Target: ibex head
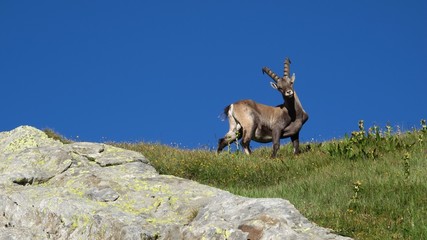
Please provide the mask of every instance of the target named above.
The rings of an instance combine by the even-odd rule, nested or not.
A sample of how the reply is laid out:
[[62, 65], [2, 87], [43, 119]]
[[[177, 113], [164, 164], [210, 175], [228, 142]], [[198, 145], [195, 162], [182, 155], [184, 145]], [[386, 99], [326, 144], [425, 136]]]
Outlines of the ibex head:
[[271, 86], [275, 89], [276, 89], [286, 98], [291, 98], [295, 95], [294, 94], [293, 84], [295, 80], [295, 74], [293, 74], [291, 78], [290, 75], [290, 62], [289, 58], [286, 58], [284, 64], [284, 75], [282, 78], [278, 77], [275, 73], [270, 70], [269, 68], [265, 67], [262, 69], [263, 73], [267, 73], [275, 82], [271, 82]]

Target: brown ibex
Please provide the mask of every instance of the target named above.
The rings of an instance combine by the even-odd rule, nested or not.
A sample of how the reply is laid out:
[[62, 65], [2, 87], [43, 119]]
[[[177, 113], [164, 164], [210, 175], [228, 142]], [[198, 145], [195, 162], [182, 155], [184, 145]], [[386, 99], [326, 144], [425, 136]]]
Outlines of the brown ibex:
[[224, 138], [219, 139], [217, 152], [219, 153], [226, 146], [237, 139], [241, 139], [241, 144], [246, 154], [251, 154], [250, 143], [251, 140], [262, 143], [273, 142], [273, 146], [272, 157], [276, 157], [278, 149], [280, 148], [280, 139], [290, 137], [293, 144], [295, 154], [299, 154], [299, 133], [303, 125], [308, 119], [308, 114], [305, 112], [297, 95], [293, 88], [295, 77], [294, 73], [291, 78], [289, 69], [290, 61], [287, 57], [284, 63], [284, 74], [283, 79], [279, 77], [267, 67], [262, 68], [262, 72], [271, 77], [276, 82], [271, 82], [271, 86], [282, 94], [284, 99], [284, 103], [275, 107], [264, 105], [251, 100], [241, 100], [229, 105], [224, 110], [224, 114], [228, 115], [229, 123], [229, 130]]

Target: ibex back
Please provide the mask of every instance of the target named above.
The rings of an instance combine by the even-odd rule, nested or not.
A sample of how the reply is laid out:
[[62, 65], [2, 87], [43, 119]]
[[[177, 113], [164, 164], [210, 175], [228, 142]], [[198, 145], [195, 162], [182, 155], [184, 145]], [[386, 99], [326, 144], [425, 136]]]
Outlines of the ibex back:
[[284, 103], [275, 107], [264, 105], [251, 100], [242, 100], [229, 105], [223, 110], [229, 120], [229, 130], [224, 138], [219, 139], [217, 152], [219, 153], [225, 147], [237, 139], [241, 140], [241, 144], [246, 154], [251, 154], [250, 143], [251, 140], [262, 143], [273, 142], [273, 148], [272, 157], [276, 157], [280, 144], [280, 139], [290, 137], [293, 144], [295, 154], [299, 154], [299, 133], [303, 125], [308, 119], [308, 114], [305, 112], [293, 87], [295, 79], [295, 73], [291, 78], [289, 69], [290, 61], [287, 57], [284, 64], [284, 76], [280, 78], [266, 66], [261, 70], [275, 81], [271, 82], [271, 86], [283, 95]]

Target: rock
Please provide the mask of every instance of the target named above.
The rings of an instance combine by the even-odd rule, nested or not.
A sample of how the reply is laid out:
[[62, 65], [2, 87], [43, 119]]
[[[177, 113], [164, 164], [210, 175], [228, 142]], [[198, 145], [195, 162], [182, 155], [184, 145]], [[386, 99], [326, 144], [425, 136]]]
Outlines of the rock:
[[72, 162], [72, 158], [68, 151], [62, 148], [60, 143], [49, 138], [41, 131], [27, 126], [23, 126], [9, 132], [4, 132], [0, 133], [0, 173], [2, 173], [0, 177], [0, 184], [14, 183], [22, 185], [43, 183], [58, 174], [69, 168]]
[[85, 195], [89, 198], [96, 201], [109, 202], [111, 202], [117, 200], [119, 196], [119, 194], [114, 190], [109, 187], [105, 187], [107, 188], [98, 189], [100, 188], [94, 188], [90, 190]]
[[0, 239], [174, 239], [349, 239], [333, 234], [327, 229], [316, 226], [300, 214], [291, 203], [282, 199], [253, 199], [236, 196], [228, 192], [176, 177], [159, 174], [142, 154], [99, 143], [81, 143], [64, 144], [49, 138], [41, 131], [28, 126], [23, 126], [8, 132], [0, 132]]

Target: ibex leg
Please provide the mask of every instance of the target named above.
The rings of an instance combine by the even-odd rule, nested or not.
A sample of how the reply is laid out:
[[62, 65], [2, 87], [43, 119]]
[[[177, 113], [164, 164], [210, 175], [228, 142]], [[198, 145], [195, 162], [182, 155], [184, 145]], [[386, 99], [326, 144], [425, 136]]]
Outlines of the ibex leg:
[[217, 152], [219, 153], [220, 152], [227, 146], [238, 138], [237, 134], [233, 132], [232, 133], [228, 132], [224, 138], [219, 139], [218, 144]]
[[294, 150], [294, 154], [298, 154], [300, 153], [299, 144], [299, 132], [297, 133], [296, 134], [291, 136], [291, 140], [293, 145]]
[[249, 155], [251, 154], [250, 143], [251, 140], [253, 135], [254, 135], [255, 129], [247, 130], [246, 131], [244, 127], [243, 129], [243, 134], [241, 144], [246, 154]]
[[301, 121], [296, 121], [294, 122], [293, 122], [289, 125], [283, 130], [281, 138], [285, 138], [295, 136], [293, 135], [297, 135], [298, 140], [299, 138], [299, 132], [302, 126], [302, 125]]
[[277, 156], [277, 151], [279, 150], [280, 146], [280, 131], [276, 130], [273, 130], [272, 135], [273, 149], [271, 157], [274, 158]]
[[222, 150], [232, 142], [236, 140], [241, 138], [242, 132], [240, 124], [237, 123], [234, 118], [230, 117], [229, 116], [229, 121], [230, 127], [229, 131], [227, 133], [224, 138], [219, 139], [218, 144], [217, 153], [221, 152]]

